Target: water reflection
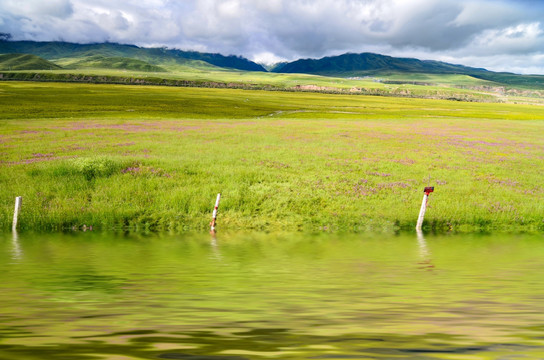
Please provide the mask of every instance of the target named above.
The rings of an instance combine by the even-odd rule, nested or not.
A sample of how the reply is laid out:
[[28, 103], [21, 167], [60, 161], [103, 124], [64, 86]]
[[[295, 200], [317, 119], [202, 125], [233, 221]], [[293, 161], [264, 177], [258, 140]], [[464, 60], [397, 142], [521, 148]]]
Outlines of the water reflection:
[[22, 258], [23, 254], [19, 241], [19, 235], [16, 229], [13, 229], [12, 234], [12, 259], [15, 260], [19, 260]]
[[417, 263], [421, 265], [420, 268], [432, 271], [435, 266], [432, 262], [431, 253], [429, 249], [423, 233], [421, 229], [417, 229], [416, 231], [419, 250], [419, 255], [421, 260]]
[[[177, 236], [114, 236], [92, 232], [73, 234], [21, 234], [24, 256], [18, 236], [6, 235], [0, 240], [0, 358], [13, 359], [41, 358], [84, 360], [97, 358], [114, 359], [206, 359], [231, 360], [279, 358], [284, 359], [390, 358], [409, 359], [492, 359], [507, 358], [514, 353], [530, 358], [542, 358], [544, 351], [544, 315], [541, 310], [544, 297], [544, 280], [540, 272], [544, 255], [544, 244], [539, 236], [444, 237], [410, 233], [397, 236], [316, 234], [222, 234], [218, 237], [205, 234]], [[429, 272], [435, 264], [439, 264], [440, 271]]]
[[424, 235], [421, 229], [417, 229], [416, 231], [419, 248], [420, 252], [420, 256], [424, 259], [428, 259], [430, 254], [429, 251]]
[[216, 231], [214, 230], [210, 232], [211, 236], [211, 240], [210, 244], [212, 251], [212, 257], [217, 260], [222, 260], [222, 257], [219, 248], [218, 241], [217, 243]]
[[[17, 354], [18, 358], [35, 358], [35, 354], [40, 354], [40, 358], [55, 359], [89, 360], [104, 356], [109, 359], [117, 358], [144, 359], [234, 360], [263, 359], [277, 358], [286, 359], [374, 359], [378, 358], [391, 359], [488, 359], [541, 358], [541, 346], [517, 343], [510, 340], [500, 343], [484, 342], [472, 343], [467, 336], [454, 336], [442, 333], [426, 333], [418, 335], [378, 334], [367, 336], [355, 333], [348, 333], [341, 335], [314, 335], [298, 333], [292, 329], [266, 328], [231, 333], [225, 328], [221, 328], [216, 331], [197, 331], [162, 333], [152, 330], [141, 330], [112, 333], [91, 337], [74, 337], [71, 343], [64, 343], [53, 346], [28, 344], [17, 346], [0, 344], [0, 353]], [[534, 336], [530, 341], [539, 341]]]

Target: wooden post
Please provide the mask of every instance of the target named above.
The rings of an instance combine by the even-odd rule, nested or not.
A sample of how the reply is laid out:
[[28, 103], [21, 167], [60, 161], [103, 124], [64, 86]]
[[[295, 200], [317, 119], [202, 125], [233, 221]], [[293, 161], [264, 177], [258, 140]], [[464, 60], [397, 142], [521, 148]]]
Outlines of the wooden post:
[[22, 201], [22, 197], [18, 196], [15, 200], [15, 205], [13, 221], [12, 227], [12, 231], [16, 231], [17, 228], [18, 216], [21, 209]]
[[213, 212], [212, 218], [212, 222], [210, 224], [211, 228], [211, 232], [215, 232], [216, 221], [217, 217], [218, 208], [220, 200], [221, 195], [220, 192], [217, 196], [215, 206]]
[[420, 210], [419, 216], [417, 221], [416, 228], [417, 231], [421, 231], [423, 221], [427, 206], [428, 198], [430, 194], [430, 193], [434, 191], [434, 187], [425, 187], [424, 191], [424, 195], [422, 203]]

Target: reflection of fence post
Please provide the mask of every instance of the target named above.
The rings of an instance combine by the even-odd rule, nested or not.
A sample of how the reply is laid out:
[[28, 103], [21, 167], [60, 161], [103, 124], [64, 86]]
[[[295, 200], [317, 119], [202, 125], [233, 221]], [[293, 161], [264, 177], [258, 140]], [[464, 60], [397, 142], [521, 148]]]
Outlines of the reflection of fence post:
[[434, 191], [434, 187], [425, 187], [424, 191], [424, 195], [422, 203], [420, 210], [419, 216], [417, 221], [416, 230], [420, 231], [421, 230], [423, 221], [427, 206], [428, 198], [430, 194], [430, 193]]
[[216, 231], [215, 230], [217, 215], [218, 208], [220, 200], [221, 195], [220, 192], [217, 196], [215, 206], [213, 212], [212, 218], [212, 222], [210, 223], [211, 229], [212, 232]]
[[12, 227], [12, 231], [16, 231], [17, 228], [18, 216], [21, 209], [22, 199], [21, 195], [15, 198], [15, 205], [13, 221]]
[[19, 242], [18, 232], [15, 228], [12, 232], [12, 240], [13, 246], [12, 255], [13, 259], [18, 259], [22, 257], [22, 251]]
[[427, 260], [428, 256], [429, 256], [429, 252], [426, 241], [422, 232], [421, 229], [416, 229], [417, 238], [420, 251], [420, 254], [423, 260]]

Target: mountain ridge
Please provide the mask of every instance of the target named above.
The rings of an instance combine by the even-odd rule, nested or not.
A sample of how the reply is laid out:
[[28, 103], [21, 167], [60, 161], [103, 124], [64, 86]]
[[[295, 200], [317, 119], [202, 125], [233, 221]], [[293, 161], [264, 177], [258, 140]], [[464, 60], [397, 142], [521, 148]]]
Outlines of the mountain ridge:
[[117, 57], [133, 58], [147, 62], [155, 66], [159, 59], [163, 60], [166, 59], [181, 62], [191, 60], [204, 61], [214, 66], [246, 71], [256, 71], [267, 72], [262, 66], [241, 56], [230, 55], [226, 56], [218, 53], [205, 53], [194, 51], [185, 51], [176, 49], [158, 48], [146, 48], [128, 44], [106, 43], [81, 44], [56, 41], [47, 42], [25, 41], [8, 41], [4, 40], [0, 42], [0, 53], [4, 54], [21, 53], [36, 55], [49, 61], [61, 59], [69, 57], [81, 57], [99, 55], [112, 58]]
[[421, 60], [416, 58], [396, 57], [368, 52], [361, 53], [349, 53], [333, 56], [329, 56], [318, 59], [307, 58], [281, 64], [273, 69], [272, 72], [295, 73], [300, 72], [300, 73], [324, 75], [335, 75], [357, 71], [398, 71], [420, 73], [465, 73], [469, 71], [478, 72], [489, 72], [487, 69], [470, 67], [463, 65], [452, 64], [435, 60]]
[[464, 65], [459, 65], [433, 60], [421, 60], [414, 58], [402, 58], [366, 52], [368, 53], [348, 53], [336, 56], [330, 56], [317, 59], [301, 59], [291, 62], [281, 64], [273, 68], [272, 72], [309, 74], [326, 76], [345, 77], [378, 76], [384, 76], [401, 73], [406, 74], [438, 74], [442, 75], [451, 74], [467, 75], [482, 80], [491, 81], [501, 85], [514, 86], [529, 88], [544, 89], [544, 75], [523, 75], [506, 72], [495, 72], [482, 68], [469, 67]]
[[[267, 69], [261, 65], [240, 56], [231, 55], [227, 56], [215, 53], [206, 53], [164, 48], [145, 48], [127, 44], [105, 43], [83, 44], [60, 42], [15, 41], [0, 39], [0, 54], [30, 54], [38, 56], [48, 61], [58, 62], [61, 66], [72, 63], [87, 64], [91, 66], [109, 68], [114, 64], [119, 68], [160, 72], [164, 67], [171, 70], [181, 65], [206, 71], [223, 69], [241, 71], [312, 74], [347, 78], [352, 77], [377, 77], [387, 81], [389, 77], [394, 76], [396, 81], [411, 82], [416, 74], [447, 75], [453, 74], [464, 75], [480, 80], [490, 81], [500, 86], [510, 86], [525, 89], [544, 89], [544, 75], [522, 75], [505, 72], [495, 72], [480, 68], [452, 64], [434, 60], [421, 60], [414, 58], [401, 58], [372, 53], [348, 53], [336, 56], [330, 56], [319, 59], [301, 59], [286, 63], [279, 63]], [[92, 59], [97, 56], [104, 57], [100, 62]], [[120, 58], [139, 60], [132, 62]]]

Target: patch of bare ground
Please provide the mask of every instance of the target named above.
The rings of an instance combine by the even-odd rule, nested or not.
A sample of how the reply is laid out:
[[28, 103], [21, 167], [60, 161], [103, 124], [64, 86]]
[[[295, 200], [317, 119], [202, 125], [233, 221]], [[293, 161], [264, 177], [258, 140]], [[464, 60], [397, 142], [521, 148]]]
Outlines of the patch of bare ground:
[[303, 91], [336, 91], [340, 90], [338, 88], [321, 86], [313, 85], [297, 85], [291, 88], [294, 90]]

